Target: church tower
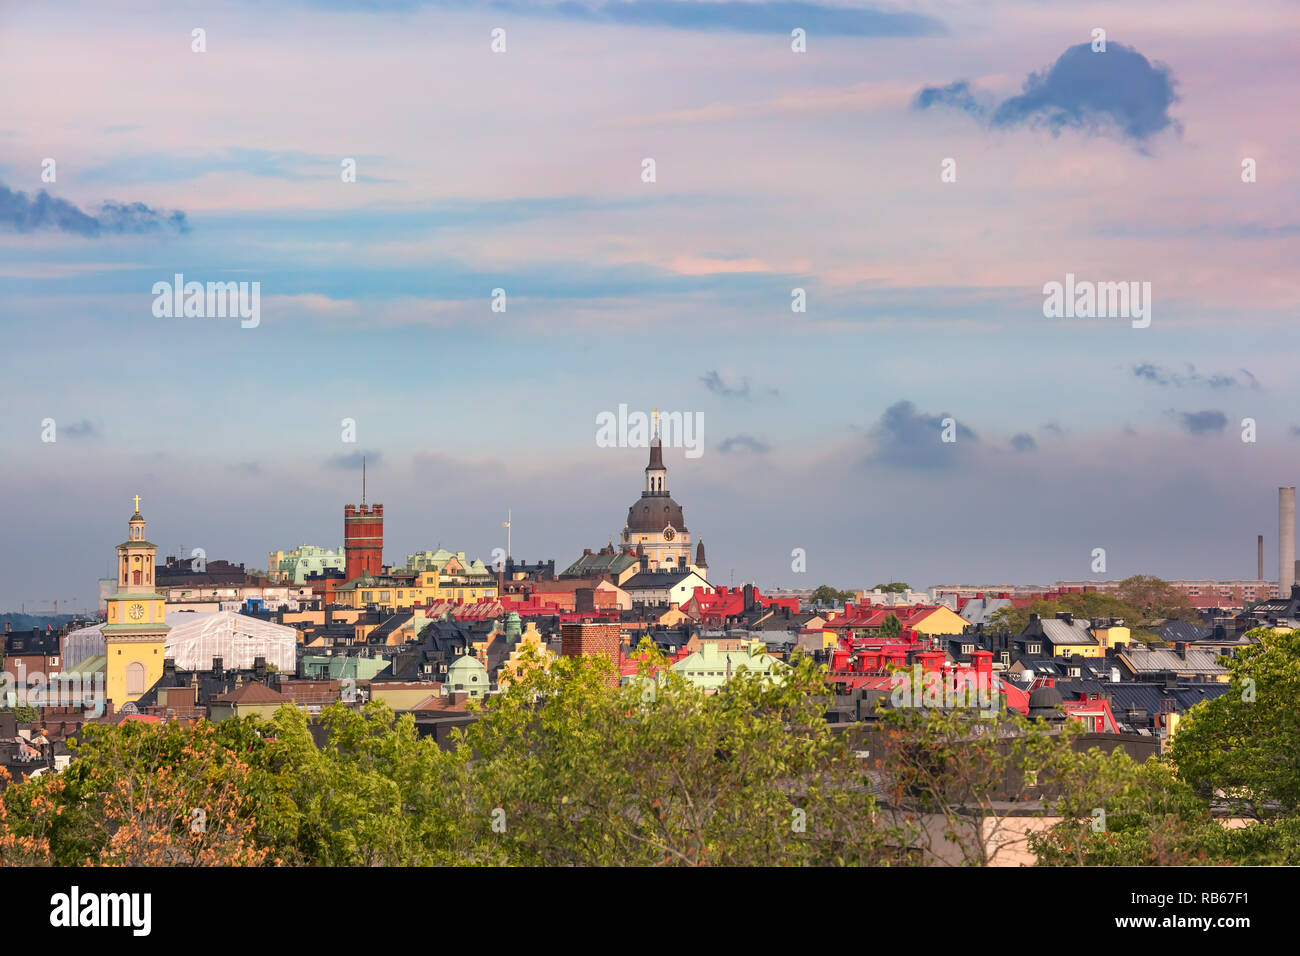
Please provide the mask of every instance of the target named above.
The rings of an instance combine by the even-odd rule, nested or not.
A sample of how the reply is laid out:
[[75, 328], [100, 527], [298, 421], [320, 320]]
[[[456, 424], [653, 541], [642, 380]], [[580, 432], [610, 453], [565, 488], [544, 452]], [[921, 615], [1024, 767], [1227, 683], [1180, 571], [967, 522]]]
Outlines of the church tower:
[[145, 539], [145, 520], [139, 512], [140, 496], [134, 498], [136, 510], [129, 520], [127, 540], [117, 546], [117, 591], [107, 598], [107, 622], [102, 628], [106, 645], [105, 693], [117, 711], [125, 704], [135, 701], [157, 682], [162, 675], [166, 635], [169, 629], [164, 620], [165, 597], [155, 592], [154, 576], [157, 546]]
[[656, 411], [648, 464], [645, 470], [645, 486], [640, 499], [629, 508], [627, 521], [622, 537], [622, 545], [647, 557], [649, 570], [684, 571], [691, 567], [691, 541], [681, 506], [671, 498], [666, 483], [667, 470], [663, 458], [662, 440]]

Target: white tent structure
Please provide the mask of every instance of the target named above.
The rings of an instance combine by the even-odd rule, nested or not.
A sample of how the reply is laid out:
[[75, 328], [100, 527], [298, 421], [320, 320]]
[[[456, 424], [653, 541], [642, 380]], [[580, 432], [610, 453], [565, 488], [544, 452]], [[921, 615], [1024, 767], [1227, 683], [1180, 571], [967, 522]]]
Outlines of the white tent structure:
[[[211, 670], [213, 659], [220, 657], [226, 669], [251, 669], [256, 658], [261, 657], [280, 672], [290, 674], [295, 671], [299, 632], [295, 629], [229, 611], [222, 611], [210, 614], [169, 613], [164, 616], [171, 628], [165, 639], [165, 656], [174, 660], [176, 667], [183, 670]], [[100, 624], [70, 632], [64, 640], [64, 669], [69, 669], [87, 658], [106, 653], [106, 645]]]

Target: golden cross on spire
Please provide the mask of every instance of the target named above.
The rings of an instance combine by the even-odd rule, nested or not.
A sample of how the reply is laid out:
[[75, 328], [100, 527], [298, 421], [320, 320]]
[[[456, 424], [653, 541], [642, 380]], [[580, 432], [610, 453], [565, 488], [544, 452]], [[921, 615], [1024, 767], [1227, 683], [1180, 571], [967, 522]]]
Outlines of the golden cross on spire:
[[135, 506], [135, 512], [139, 514], [139, 503], [142, 497], [137, 494], [133, 499]]

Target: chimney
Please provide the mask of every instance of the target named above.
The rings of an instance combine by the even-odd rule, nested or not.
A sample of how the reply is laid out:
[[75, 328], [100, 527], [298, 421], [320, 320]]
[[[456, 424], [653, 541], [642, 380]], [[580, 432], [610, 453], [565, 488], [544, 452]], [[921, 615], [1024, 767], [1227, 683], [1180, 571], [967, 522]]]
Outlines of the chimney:
[[749, 611], [754, 605], [754, 588], [752, 584], [745, 584], [743, 590], [744, 609]]
[[1175, 652], [1177, 653], [1178, 657], [1185, 660], [1187, 653], [1187, 643], [1181, 641], [1175, 643]]
[[1264, 576], [1264, 539], [1262, 534], [1257, 536], [1257, 565], [1258, 571], [1257, 576], [1257, 580], [1263, 580]]
[[1295, 580], [1295, 486], [1279, 487], [1279, 568], [1278, 593], [1280, 598], [1284, 599], [1288, 598]]
[[212, 657], [212, 676], [217, 679], [221, 679], [224, 675], [223, 658], [218, 656]]

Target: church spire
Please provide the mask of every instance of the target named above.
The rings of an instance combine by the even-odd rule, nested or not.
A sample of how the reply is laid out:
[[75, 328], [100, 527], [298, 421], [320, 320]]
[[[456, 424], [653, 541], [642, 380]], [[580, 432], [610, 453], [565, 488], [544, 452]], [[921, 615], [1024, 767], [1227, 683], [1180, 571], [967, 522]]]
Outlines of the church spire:
[[660, 436], [658, 410], [653, 410], [653, 435], [650, 445], [649, 462], [646, 469], [646, 482], [645, 495], [666, 495], [666, 468], [663, 462], [662, 451], [662, 441]]

